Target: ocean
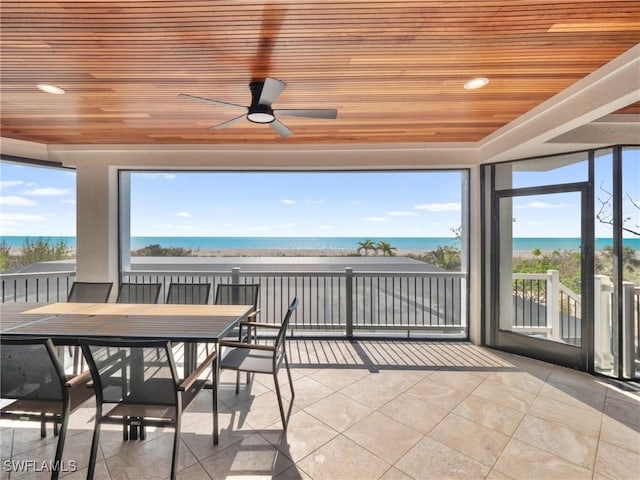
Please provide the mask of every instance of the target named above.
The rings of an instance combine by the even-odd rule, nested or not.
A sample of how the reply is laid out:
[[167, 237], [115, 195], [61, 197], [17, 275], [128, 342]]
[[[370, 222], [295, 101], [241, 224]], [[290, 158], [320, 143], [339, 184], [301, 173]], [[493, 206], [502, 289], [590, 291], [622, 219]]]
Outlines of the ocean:
[[[386, 237], [382, 238], [338, 237], [162, 237], [141, 236], [132, 238], [131, 247], [137, 249], [154, 244], [158, 244], [164, 247], [180, 247], [193, 250], [202, 249], [278, 249], [282, 250], [291, 249], [350, 249], [357, 250], [359, 242], [369, 239], [375, 242], [384, 241], [399, 250], [432, 250], [440, 246], [449, 246], [460, 247], [460, 241], [453, 238], [441, 237]], [[580, 247], [580, 238], [514, 238], [513, 243], [514, 250], [531, 251], [537, 248], [541, 250], [572, 250]], [[53, 244], [63, 240], [69, 248], [75, 248], [76, 238], [72, 236], [54, 236], [48, 237], [30, 236], [1, 236], [0, 241], [11, 247], [22, 247], [26, 239], [33, 241], [40, 238], [47, 239]], [[595, 249], [599, 250], [613, 243], [610, 238], [597, 238]], [[624, 245], [629, 246], [636, 250], [640, 250], [640, 239], [624, 239]]]

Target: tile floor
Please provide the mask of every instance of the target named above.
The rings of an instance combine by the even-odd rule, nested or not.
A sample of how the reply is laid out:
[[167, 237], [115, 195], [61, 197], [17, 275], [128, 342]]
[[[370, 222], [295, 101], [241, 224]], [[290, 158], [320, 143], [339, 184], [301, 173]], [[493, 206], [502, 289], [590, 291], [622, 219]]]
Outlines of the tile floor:
[[[317, 480], [424, 479], [640, 479], [640, 397], [583, 373], [462, 342], [457, 342], [293, 340], [288, 343], [296, 394], [286, 435], [282, 430], [271, 377], [257, 376], [250, 389], [234, 395], [234, 374], [226, 371], [221, 380], [221, 444], [212, 446], [211, 391], [203, 391], [183, 418], [179, 479], [313, 479]], [[149, 431], [146, 441], [123, 442], [119, 428], [110, 426], [103, 429], [95, 479], [167, 479], [169, 474], [172, 431]], [[56, 441], [51, 434], [40, 440], [38, 424], [1, 422], [0, 427], [3, 466], [0, 479], [49, 478], [47, 473], [8, 472], [8, 461], [52, 459]], [[85, 478], [92, 430], [92, 407], [88, 405], [73, 414], [64, 454], [68, 466], [75, 462], [75, 472], [64, 472], [63, 479]]]

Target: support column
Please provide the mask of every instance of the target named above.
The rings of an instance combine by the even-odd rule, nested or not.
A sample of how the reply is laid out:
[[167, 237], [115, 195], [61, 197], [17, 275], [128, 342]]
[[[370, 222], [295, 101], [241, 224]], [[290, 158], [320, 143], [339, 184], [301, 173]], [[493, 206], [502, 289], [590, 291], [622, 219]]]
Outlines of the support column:
[[76, 262], [76, 280], [81, 281], [88, 281], [101, 282], [110, 281], [117, 285], [118, 279], [118, 207], [117, 169], [101, 163], [88, 162], [84, 163], [79, 162], [76, 166], [77, 194]]

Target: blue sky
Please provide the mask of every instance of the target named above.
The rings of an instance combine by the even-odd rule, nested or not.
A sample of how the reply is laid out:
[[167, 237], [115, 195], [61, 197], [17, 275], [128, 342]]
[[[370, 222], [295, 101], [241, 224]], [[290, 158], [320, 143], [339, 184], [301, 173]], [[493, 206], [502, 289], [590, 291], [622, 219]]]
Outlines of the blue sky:
[[0, 162], [0, 232], [4, 235], [55, 236], [75, 236], [76, 222], [76, 176], [74, 170], [63, 170]]
[[461, 224], [461, 172], [317, 173], [265, 173], [201, 173], [149, 174], [137, 173], [132, 175], [132, 235], [225, 236], [353, 236], [357, 237], [400, 236], [453, 236], [451, 229]]
[[[451, 229], [461, 224], [461, 172], [351, 172], [329, 173], [308, 172], [164, 173], [133, 173], [132, 178], [132, 236], [324, 236], [385, 237], [420, 236], [452, 237]], [[73, 170], [59, 170], [0, 162], [0, 232], [4, 235], [59, 236], [75, 236], [75, 174]], [[517, 198], [514, 202], [514, 235], [520, 237], [551, 237], [576, 236], [579, 231], [578, 198], [574, 193]], [[640, 151], [636, 151], [625, 160], [624, 189], [640, 205]], [[551, 174], [558, 183], [583, 179], [584, 166], [575, 164], [558, 169]], [[514, 186], [538, 185], [537, 174], [528, 173], [515, 175]], [[640, 224], [640, 210], [631, 206], [630, 198], [625, 198], [625, 211], [632, 215], [631, 223]], [[596, 164], [596, 182], [610, 183], [609, 170]], [[610, 229], [596, 222], [596, 236], [610, 236]], [[550, 173], [541, 173], [548, 182]]]

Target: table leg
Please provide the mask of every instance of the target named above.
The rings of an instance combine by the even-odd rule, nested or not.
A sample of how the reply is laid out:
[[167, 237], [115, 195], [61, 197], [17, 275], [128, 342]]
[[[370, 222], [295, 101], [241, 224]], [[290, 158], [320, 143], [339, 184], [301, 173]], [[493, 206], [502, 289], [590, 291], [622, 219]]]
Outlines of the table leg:
[[184, 342], [184, 378], [187, 378], [196, 367], [197, 365], [197, 343]]
[[218, 417], [219, 409], [219, 376], [220, 372], [219, 365], [220, 357], [219, 359], [220, 349], [217, 343], [216, 343], [214, 348], [216, 349], [216, 358], [212, 367], [212, 386], [213, 408], [213, 444], [218, 446], [219, 440], [219, 421]]

